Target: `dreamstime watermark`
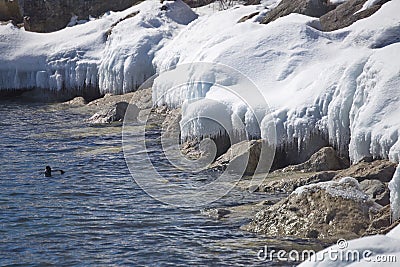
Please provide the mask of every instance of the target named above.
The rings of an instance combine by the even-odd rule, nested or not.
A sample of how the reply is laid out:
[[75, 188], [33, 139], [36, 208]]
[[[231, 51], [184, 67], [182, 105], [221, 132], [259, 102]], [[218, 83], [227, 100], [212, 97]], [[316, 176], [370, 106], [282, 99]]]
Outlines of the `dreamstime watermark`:
[[271, 261], [290, 262], [302, 262], [306, 261], [315, 262], [331, 261], [334, 262], [360, 262], [362, 261], [368, 263], [396, 263], [397, 259], [396, 255], [374, 255], [373, 251], [366, 249], [365, 250], [349, 249], [347, 240], [343, 239], [339, 239], [336, 245], [322, 251], [318, 253], [313, 250], [292, 250], [288, 251], [282, 249], [278, 250], [265, 246], [257, 252], [257, 259], [260, 261], [273, 262]]
[[[267, 102], [261, 91], [251, 80], [242, 73], [226, 65], [202, 62], [180, 65], [154, 76], [142, 85], [139, 89], [152, 88], [153, 109], [143, 116], [137, 122], [138, 109], [133, 102], [129, 105], [125, 116], [122, 135], [124, 156], [128, 167], [136, 183], [150, 196], [166, 204], [186, 208], [201, 207], [216, 201], [225, 196], [241, 180], [247, 169], [250, 153], [244, 153], [226, 166], [225, 170], [214, 173], [218, 176], [201, 183], [197, 181], [201, 172], [208, 171], [215, 159], [231, 145], [263, 136], [264, 141], [258, 144], [260, 153], [259, 160], [256, 164], [255, 173], [250, 181], [250, 188], [257, 188], [265, 179], [274, 159], [276, 140], [276, 127]], [[197, 137], [198, 147], [202, 152], [199, 158], [188, 157], [182, 150], [182, 144], [193, 139]], [[165, 107], [181, 109], [181, 118], [173, 112], [166, 112]], [[250, 148], [250, 142], [244, 142], [244, 151]]]

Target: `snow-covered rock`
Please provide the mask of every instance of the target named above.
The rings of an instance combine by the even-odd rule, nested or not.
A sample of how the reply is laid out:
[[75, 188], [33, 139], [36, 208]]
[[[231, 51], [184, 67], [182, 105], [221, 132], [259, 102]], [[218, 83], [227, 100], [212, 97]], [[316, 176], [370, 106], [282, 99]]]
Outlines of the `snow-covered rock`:
[[0, 90], [16, 90], [32, 88], [41, 88], [55, 90], [74, 90], [78, 92], [89, 87], [99, 88], [101, 93], [122, 93], [133, 91], [156, 72], [151, 63], [155, 52], [181, 29], [198, 16], [185, 4], [181, 1], [166, 1], [162, 4], [156, 0], [149, 0], [121, 12], [111, 12], [107, 13], [99, 19], [90, 21], [84, 24], [66, 28], [57, 32], [45, 34], [27, 32], [10, 24], [0, 27]]
[[[317, 26], [318, 20], [298, 14], [292, 14], [265, 25], [254, 22], [257, 17], [242, 23], [235, 23], [241, 18], [258, 10], [257, 6], [250, 6], [219, 12], [209, 16], [200, 18], [181, 31], [177, 37], [157, 52], [154, 62], [160, 72], [177, 65], [199, 62], [216, 62], [234, 68], [255, 83], [272, 110], [277, 132], [277, 145], [282, 147], [296, 145], [300, 154], [306, 153], [313, 145], [313, 138], [316, 136], [338, 149], [341, 155], [349, 155], [352, 162], [357, 162], [366, 157], [383, 158], [398, 161], [397, 153], [400, 148], [398, 110], [400, 100], [398, 96], [400, 80], [400, 19], [396, 11], [400, 9], [400, 1], [390, 1], [385, 4], [373, 15], [341, 30], [325, 33], [317, 30], [312, 26]], [[182, 73], [181, 82], [189, 84], [162, 98], [168, 88], [165, 81], [155, 81], [153, 99], [156, 104], [166, 104], [173, 107], [194, 99], [204, 98], [225, 103], [227, 115], [239, 117], [251, 136], [267, 138], [267, 130], [271, 117], [265, 114], [265, 108], [256, 109], [252, 114], [264, 111], [264, 120], [260, 125], [256, 125], [254, 120], [246, 120], [244, 115], [250, 110], [241, 101], [223, 92], [222, 88], [242, 88], [243, 92], [240, 96], [246, 97], [246, 84], [241, 84], [235, 75], [222, 79], [220, 86], [193, 82], [205, 77], [209, 80], [221, 81], [218, 72], [198, 69], [194, 72]], [[183, 136], [189, 135], [202, 136], [214, 134], [215, 129], [207, 127], [207, 123], [199, 118], [199, 108], [185, 107], [183, 111], [183, 119], [192, 121], [191, 132], [185, 132]]]
[[262, 210], [256, 214], [251, 223], [243, 227], [243, 229], [272, 236], [292, 236], [333, 240], [341, 237], [352, 238], [362, 235], [370, 225], [370, 217], [379, 211], [380, 207], [374, 202], [361, 190], [357, 181], [353, 178], [347, 177], [338, 182], [332, 181], [318, 183], [299, 187], [286, 198], [272, 206]]

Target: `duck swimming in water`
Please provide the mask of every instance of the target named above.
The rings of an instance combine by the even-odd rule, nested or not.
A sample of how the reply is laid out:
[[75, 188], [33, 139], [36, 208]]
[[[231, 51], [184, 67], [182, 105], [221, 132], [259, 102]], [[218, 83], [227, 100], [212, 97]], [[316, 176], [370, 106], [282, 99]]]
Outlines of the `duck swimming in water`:
[[[45, 177], [52, 177], [52, 171], [51, 167], [50, 166], [46, 166], [45, 171]], [[66, 173], [62, 170], [53, 170], [54, 172], [58, 172], [58, 171], [61, 173], [59, 174], [63, 174]]]

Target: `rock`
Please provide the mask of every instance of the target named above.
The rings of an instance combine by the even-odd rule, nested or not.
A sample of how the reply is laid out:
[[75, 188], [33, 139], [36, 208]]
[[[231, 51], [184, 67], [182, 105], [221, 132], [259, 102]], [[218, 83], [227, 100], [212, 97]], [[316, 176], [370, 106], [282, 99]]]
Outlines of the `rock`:
[[21, 23], [23, 19], [20, 11], [18, 1], [17, 1], [0, 0], [0, 21], [12, 21], [12, 23]]
[[195, 160], [200, 158], [204, 155], [205, 151], [200, 149], [199, 144], [201, 143], [196, 139], [188, 141], [187, 141], [181, 144], [181, 148], [180, 149], [183, 155], [186, 155], [189, 159], [193, 159]]
[[82, 97], [75, 97], [75, 98], [69, 101], [63, 103], [63, 104], [71, 106], [83, 106], [87, 104], [87, 101]]
[[231, 166], [233, 171], [240, 172], [244, 170], [244, 174], [248, 175], [252, 175], [255, 173], [259, 163], [261, 163], [258, 172], [268, 172], [269, 170], [268, 162], [261, 159], [260, 158], [262, 151], [266, 156], [273, 155], [270, 150], [268, 152], [268, 146], [261, 140], [252, 140], [248, 141], [243, 141], [235, 144], [230, 147], [227, 152], [218, 158], [215, 163], [211, 164], [211, 168], [226, 169], [228, 165]]
[[201, 211], [201, 214], [205, 215], [216, 220], [222, 219], [223, 218], [232, 212], [226, 209], [219, 208], [215, 208], [213, 209], [206, 209]]
[[124, 120], [125, 114], [129, 106], [130, 113], [130, 117], [128, 117], [132, 120], [136, 120], [138, 115], [140, 111], [138, 107], [137, 106], [133, 104], [129, 104], [126, 102], [120, 102], [113, 105], [113, 106], [106, 109], [104, 109], [100, 111], [95, 114], [90, 118], [86, 121], [92, 124], [106, 124], [114, 122], [121, 122]]
[[284, 173], [276, 171], [267, 176], [265, 180], [259, 187], [257, 191], [262, 192], [273, 193], [277, 193], [281, 192], [290, 193], [297, 189], [299, 187], [316, 183], [330, 181], [336, 174], [335, 172], [331, 171], [315, 173], [306, 173], [300, 172]]
[[320, 23], [323, 31], [331, 31], [343, 28], [348, 26], [359, 20], [370, 16], [378, 10], [382, 5], [391, 0], [384, 0], [378, 1], [371, 7], [361, 12], [357, 12], [362, 8], [364, 4], [367, 0], [350, 0], [344, 2], [335, 9], [320, 17]]
[[[215, 2], [215, 0], [184, 0], [184, 2], [192, 8], [195, 8], [203, 6], [208, 5], [213, 2]], [[162, 1], [161, 3], [163, 3]]]
[[261, 23], [267, 24], [281, 17], [288, 15], [292, 13], [296, 13], [314, 17], [320, 17], [325, 14], [334, 9], [337, 6], [332, 4], [327, 0], [282, 0], [276, 7], [269, 12], [267, 14]]
[[344, 177], [350, 176], [356, 179], [360, 182], [364, 180], [378, 180], [385, 183], [391, 180], [396, 170], [397, 164], [391, 162], [387, 160], [377, 160], [372, 162], [360, 162], [351, 166], [347, 169], [338, 172], [334, 179], [338, 180]]
[[88, 103], [88, 107], [92, 107], [98, 109], [103, 109], [115, 104], [119, 102], [124, 102], [133, 103], [143, 110], [148, 109], [152, 107], [152, 88], [144, 89], [122, 95], [113, 95], [109, 93], [105, 94], [102, 98], [97, 99]]
[[166, 111], [166, 115], [165, 118], [162, 123], [162, 129], [163, 137], [166, 138], [174, 138], [177, 140], [181, 139], [180, 138], [180, 121], [182, 117], [181, 114], [181, 108], [176, 108], [178, 109], [174, 109]]
[[139, 0], [112, 0], [114, 1], [106, 0], [93, 0], [89, 1], [73, 0], [66, 1], [60, 0], [49, 0], [45, 1], [41, 0], [40, 1], [34, 0], [27, 0], [23, 1], [13, 1], [15, 2], [19, 2], [19, 8], [21, 11], [20, 15], [24, 18], [25, 27], [28, 31], [43, 32], [50, 32], [59, 30], [66, 27], [74, 14], [78, 20], [87, 20], [89, 16], [98, 17], [108, 11], [119, 11], [124, 10], [142, 1]]
[[343, 158], [339, 157], [336, 151], [331, 147], [325, 147], [320, 150], [311, 156], [310, 159], [305, 162], [304, 163], [292, 166], [289, 166], [283, 169], [284, 172], [290, 171], [315, 172], [324, 171], [339, 170], [344, 169], [349, 167], [350, 165], [349, 161]]
[[390, 205], [386, 205], [385, 207], [374, 216], [369, 227], [363, 235], [364, 236], [371, 235], [386, 234], [389, 232], [398, 225], [399, 225], [400, 221], [400, 220], [395, 221], [393, 222], [391, 214], [391, 210]]
[[387, 185], [378, 180], [363, 180], [360, 184], [360, 188], [373, 200], [377, 203], [383, 206], [390, 204], [390, 193]]
[[260, 12], [254, 12], [254, 13], [247, 15], [241, 18], [238, 22], [239, 23], [241, 23], [246, 21], [260, 14]]
[[348, 239], [358, 237], [365, 233], [370, 224], [370, 218], [378, 212], [380, 207], [363, 192], [361, 190], [357, 181], [352, 178], [345, 178], [338, 182], [331, 181], [307, 186], [300, 187], [286, 198], [274, 205], [266, 208], [257, 213], [250, 224], [243, 226], [243, 229], [253, 232], [265, 234], [268, 236], [290, 236], [302, 238], [317, 238], [327, 240], [337, 240], [339, 237]]

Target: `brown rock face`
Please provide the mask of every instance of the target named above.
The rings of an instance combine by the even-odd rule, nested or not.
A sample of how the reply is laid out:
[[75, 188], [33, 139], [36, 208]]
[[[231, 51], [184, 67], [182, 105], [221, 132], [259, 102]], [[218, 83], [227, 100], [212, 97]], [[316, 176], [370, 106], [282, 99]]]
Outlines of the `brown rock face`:
[[262, 21], [263, 24], [266, 24], [275, 20], [281, 17], [288, 15], [292, 13], [296, 13], [314, 17], [320, 17], [325, 14], [332, 10], [337, 6], [330, 4], [328, 0], [283, 0], [277, 7], [270, 11]]
[[322, 28], [322, 30], [327, 31], [331, 31], [343, 28], [348, 26], [360, 19], [365, 18], [370, 16], [378, 10], [382, 5], [391, 0], [382, 0], [378, 2], [374, 5], [366, 10], [360, 12], [356, 12], [362, 8], [364, 4], [367, 0], [349, 0], [340, 5], [334, 10], [320, 17], [320, 21]]
[[341, 179], [341, 178], [350, 176], [356, 179], [360, 182], [364, 180], [378, 180], [382, 182], [389, 182], [392, 178], [398, 165], [387, 160], [377, 160], [372, 162], [361, 162], [353, 165], [349, 168], [338, 172], [334, 179], [337, 180]]
[[218, 168], [225, 169], [229, 165], [231, 166], [231, 170], [240, 174], [243, 170], [245, 175], [252, 175], [257, 172], [258, 173], [268, 172], [270, 168], [271, 162], [269, 157], [273, 155], [272, 150], [266, 143], [261, 140], [252, 140], [248, 141], [243, 141], [235, 144], [231, 146], [227, 152], [217, 159], [215, 163], [210, 168]]
[[365, 233], [364, 232], [364, 236], [370, 235], [385, 234], [386, 234], [396, 227], [400, 222], [400, 220], [394, 221], [391, 215], [391, 210], [390, 205], [387, 205], [378, 213], [374, 216], [369, 227]]
[[292, 171], [313, 172], [339, 170], [344, 169], [349, 167], [350, 165], [349, 161], [345, 159], [340, 157], [335, 150], [331, 147], [325, 147], [320, 150], [311, 156], [310, 159], [303, 163], [297, 165], [289, 166], [283, 169], [283, 171]]
[[320, 18], [320, 24], [321, 26], [319, 30], [328, 31], [332, 31], [346, 27], [359, 20], [370, 16], [376, 12], [383, 4], [392, 0], [383, 0], [379, 1], [369, 8], [363, 11], [358, 12], [367, 0], [350, 0], [338, 5], [331, 4], [329, 0], [283, 0], [278, 6], [269, 12], [261, 23], [266, 24], [286, 15], [293, 13], [297, 13], [309, 16]]
[[25, 28], [30, 31], [41, 32], [50, 32], [59, 30], [67, 26], [73, 15], [78, 16], [78, 19], [88, 19], [89, 15], [96, 17], [99, 16], [108, 11], [118, 11], [123, 10], [142, 1], [136, 0], [84, 0], [86, 1], [78, 0], [70, 0], [66, 1], [58, 0], [27, 0], [23, 1], [19, 1], [24, 18]]
[[22, 22], [22, 18], [19, 6], [17, 1], [0, 0], [0, 21], [7, 21], [11, 20], [18, 23]]

